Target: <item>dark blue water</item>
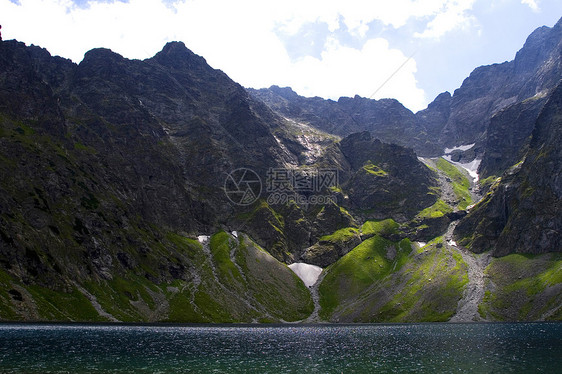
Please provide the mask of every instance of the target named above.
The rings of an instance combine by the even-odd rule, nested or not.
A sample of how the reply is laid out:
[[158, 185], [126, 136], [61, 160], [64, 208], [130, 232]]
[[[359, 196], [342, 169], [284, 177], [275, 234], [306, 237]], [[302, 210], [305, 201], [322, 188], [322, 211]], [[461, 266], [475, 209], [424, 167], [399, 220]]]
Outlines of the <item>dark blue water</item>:
[[562, 323], [531, 323], [527, 324], [447, 324], [272, 326], [175, 326], [73, 325], [33, 325], [11, 324], [0, 325], [0, 373], [185, 373], [194, 372], [235, 373], [240, 372], [263, 373], [341, 373], [406, 372], [425, 373], [448, 372], [469, 372], [486, 373], [509, 372], [525, 373], [530, 372], [562, 373]]

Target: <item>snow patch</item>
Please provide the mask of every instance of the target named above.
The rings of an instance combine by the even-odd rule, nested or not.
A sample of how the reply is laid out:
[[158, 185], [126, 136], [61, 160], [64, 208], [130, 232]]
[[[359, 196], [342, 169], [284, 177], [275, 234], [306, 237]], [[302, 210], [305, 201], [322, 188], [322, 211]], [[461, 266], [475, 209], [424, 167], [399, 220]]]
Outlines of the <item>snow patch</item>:
[[304, 283], [308, 288], [314, 285], [323, 270], [321, 267], [309, 264], [303, 263], [294, 263], [288, 266]]
[[473, 143], [471, 144], [458, 146], [451, 148], [445, 148], [445, 154], [449, 154], [456, 150], [465, 151], [474, 147], [475, 143]]
[[478, 181], [479, 177], [479, 176], [477, 172], [479, 166], [482, 160], [480, 159], [475, 159], [472, 161], [467, 163], [463, 163], [452, 161], [452, 160], [451, 156], [446, 155], [442, 157], [451, 163], [459, 166], [465, 169], [473, 179], [474, 184]]
[[457, 245], [455, 241], [453, 240], [448, 240], [448, 245], [453, 246], [455, 246], [456, 248]]
[[238, 238], [238, 232], [236, 231], [232, 231], [232, 236], [235, 236], [233, 237]]
[[416, 244], [421, 248], [423, 247], [428, 243], [424, 242], [416, 242]]
[[210, 237], [211, 236], [204, 235], [200, 235], [198, 236], [198, 240], [200, 243], [204, 243], [208, 241]]

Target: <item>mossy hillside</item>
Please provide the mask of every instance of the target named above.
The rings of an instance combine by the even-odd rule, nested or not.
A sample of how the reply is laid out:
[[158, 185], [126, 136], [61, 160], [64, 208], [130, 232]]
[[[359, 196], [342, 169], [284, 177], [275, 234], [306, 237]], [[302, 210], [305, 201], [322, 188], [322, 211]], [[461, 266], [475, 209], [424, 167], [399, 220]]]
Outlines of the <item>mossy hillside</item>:
[[355, 227], [346, 227], [337, 230], [330, 234], [320, 237], [316, 243], [306, 249], [304, 253], [300, 257], [301, 261], [304, 262], [322, 267], [327, 267], [349, 252], [361, 242], [361, 238], [359, 229]]
[[340, 229], [329, 235], [326, 235], [319, 238], [319, 242], [326, 242], [335, 244], [340, 243], [344, 243], [349, 241], [355, 238], [359, 235], [359, 230], [354, 227], [349, 227]]
[[458, 207], [461, 211], [465, 209], [472, 203], [472, 199], [470, 191], [470, 183], [467, 177], [457, 167], [446, 160], [442, 158], [438, 158], [436, 162], [436, 166], [448, 176], [451, 180], [454, 192], [458, 200]]
[[384, 177], [388, 175], [389, 174], [377, 165], [373, 164], [369, 159], [362, 167], [363, 170], [372, 175], [379, 177]]
[[328, 268], [326, 270], [326, 274], [319, 288], [321, 310], [320, 314], [322, 318], [328, 319], [335, 309], [347, 299], [355, 297], [375, 282], [392, 272], [397, 271], [404, 264], [411, 249], [411, 245], [407, 239], [399, 243], [392, 242], [379, 236], [374, 236], [363, 242]]
[[[100, 308], [114, 319], [126, 322], [149, 322], [162, 321], [185, 322], [245, 322], [260, 321], [264, 322], [295, 321], [306, 318], [314, 310], [309, 291], [302, 282], [290, 269], [245, 237], [239, 241], [225, 232], [220, 232], [212, 236], [209, 247], [211, 254], [207, 255], [198, 241], [173, 233], [167, 234], [161, 248], [155, 248], [156, 252], [166, 249], [177, 265], [191, 266], [188, 278], [157, 281], [149, 274], [156, 272], [161, 260], [151, 265], [143, 264], [137, 268], [139, 273], [131, 270], [110, 279], [93, 279], [66, 290], [51, 289], [37, 285], [25, 285], [4, 272], [0, 273], [0, 318], [8, 320], [27, 319], [48, 321], [109, 321], [108, 317], [100, 315], [86, 295], [94, 297]], [[23, 294], [24, 309], [20, 305], [10, 292], [17, 295]], [[236, 260], [232, 263], [230, 250]], [[21, 291], [16, 293], [14, 287]]]
[[268, 211], [271, 215], [273, 220], [272, 223], [279, 227], [283, 227], [284, 223], [283, 222], [283, 217], [278, 213], [269, 205], [265, 199], [259, 199], [257, 202], [251, 205], [251, 209], [246, 212], [238, 214], [238, 217], [240, 220], [249, 221], [255, 218], [260, 212], [264, 210]]
[[480, 179], [479, 180], [478, 182], [480, 186], [483, 191], [488, 191], [494, 183], [498, 182], [500, 178], [501, 177], [498, 177], [493, 175], [488, 177]]
[[[403, 276], [409, 278], [398, 294], [393, 295], [391, 300], [380, 308], [377, 313], [371, 315], [371, 322], [387, 321], [392, 322], [412, 322], [416, 321], [431, 322], [440, 322], [447, 321], [454, 315], [459, 301], [468, 282], [468, 269], [466, 264], [459, 253], [442, 244], [442, 239], [440, 236], [422, 248], [417, 249], [412, 259], [400, 274], [396, 275], [394, 282], [398, 281], [403, 282], [405, 278], [399, 279]], [[365, 318], [369, 315], [367, 311]]]
[[428, 241], [444, 233], [450, 222], [448, 215], [454, 209], [442, 200], [438, 199], [435, 203], [419, 212], [411, 221], [401, 224], [399, 229], [401, 234], [414, 240]]
[[213, 259], [213, 260], [222, 283], [229, 284], [242, 283], [243, 281], [242, 275], [231, 258], [231, 252], [238, 244], [228, 233], [221, 231], [211, 236], [210, 243], [210, 249]]
[[12, 277], [2, 270], [0, 270], [0, 320], [4, 320], [11, 321], [23, 319], [23, 316], [19, 314], [14, 301], [16, 299], [23, 298], [20, 291], [14, 289], [14, 283]]
[[46, 320], [63, 321], [93, 321], [98, 322], [109, 321], [104, 317], [99, 315], [88, 298], [75, 287], [71, 287], [65, 291], [57, 291], [44, 287], [36, 285], [23, 284], [3, 271], [0, 271], [0, 320], [27, 320], [42, 321]]
[[181, 282], [174, 288], [183, 290], [171, 299], [169, 320], [176, 322], [184, 321], [188, 318], [195, 322], [246, 322], [261, 321], [265, 322], [294, 321], [306, 318], [312, 311], [313, 307], [310, 294], [300, 279], [285, 265], [278, 261], [241, 233], [237, 239], [222, 230], [212, 236], [209, 245], [211, 256], [196, 268], [204, 270], [199, 275], [201, 281], [198, 285]]
[[222, 311], [221, 305], [213, 302], [205, 292], [207, 282], [213, 285], [216, 283], [213, 276], [212, 267], [212, 260], [205, 255], [202, 244], [197, 240], [174, 233], [168, 233], [167, 238], [183, 253], [188, 257], [193, 267], [194, 274], [187, 280], [176, 280], [168, 284], [161, 284], [160, 287], [163, 291], [169, 303], [169, 311], [166, 320], [172, 322], [192, 322], [196, 323], [205, 322], [211, 322], [215, 319], [222, 321], [231, 321], [232, 318], [227, 311]]
[[[162, 272], [159, 266], [178, 261], [176, 253], [157, 243], [151, 231], [144, 230], [130, 221], [128, 229], [114, 229], [114, 245], [122, 244], [122, 238], [143, 238], [146, 246], [152, 246], [139, 256], [139, 249], [131, 246], [108, 248], [109, 267], [104, 272], [110, 271], [114, 274], [107, 280], [88, 273], [96, 266], [97, 256], [90, 260], [86, 251], [81, 244], [84, 236], [89, 234], [79, 218], [72, 220], [62, 209], [57, 211], [57, 224], [44, 231], [38, 230], [22, 217], [16, 216], [19, 225], [23, 225], [28, 233], [26, 240], [29, 246], [25, 251], [28, 270], [31, 274], [41, 271], [41, 277], [37, 277], [36, 282], [24, 283], [15, 277], [11, 285], [3, 285], [1, 288], [18, 287], [24, 296], [22, 302], [17, 304], [15, 300], [5, 299], [10, 310], [15, 308], [21, 312], [19, 318], [35, 320], [76, 321], [108, 321], [105, 317], [99, 315], [85, 293], [93, 295], [105, 311], [122, 321], [151, 321], [157, 319], [153, 312], [156, 307], [156, 301], [152, 296], [156, 287], [154, 281]], [[40, 241], [52, 249], [45, 251], [36, 245]], [[38, 201], [44, 201], [43, 192], [37, 189]], [[136, 265], [136, 271], [129, 270]], [[85, 292], [79, 291], [77, 287], [81, 287]]]
[[133, 273], [129, 273], [121, 277], [116, 277], [110, 280], [86, 281], [83, 286], [90, 294], [94, 295], [103, 310], [113, 316], [117, 320], [126, 322], [143, 321], [150, 322], [157, 321], [166, 311], [162, 310], [159, 314], [157, 309], [161, 307], [161, 303], [165, 299], [160, 289], [153, 283], [144, 277], [139, 276]]
[[[290, 291], [284, 295], [276, 287], [286, 288], [285, 282], [276, 281], [267, 292], [273, 296], [269, 298], [261, 294], [257, 298], [247, 292], [246, 278], [230, 259], [230, 253], [237, 245], [235, 240], [224, 232], [213, 235], [210, 245], [212, 257], [206, 257], [200, 244], [195, 240], [172, 233], [166, 235], [158, 234], [160, 240], [155, 238], [153, 229], [140, 229], [130, 221], [130, 227], [136, 227], [134, 235], [146, 243], [153, 243], [150, 249], [140, 256], [136, 248], [125, 248], [126, 258], [135, 258], [135, 271], [118, 271], [110, 280], [97, 278], [81, 282], [84, 289], [95, 297], [103, 310], [118, 320], [127, 322], [168, 320], [178, 322], [251, 322], [255, 320], [271, 321], [303, 319], [310, 314], [311, 299], [308, 292], [300, 280], [285, 266], [276, 261], [276, 265], [297, 285], [289, 286]], [[48, 320], [103, 321], [107, 318], [99, 316], [85, 296], [75, 291], [69, 292], [37, 286], [28, 292], [32, 295], [30, 303], [38, 310], [36, 317], [22, 316], [28, 319]], [[62, 234], [66, 235], [76, 248], [76, 254], [80, 253], [80, 244], [75, 242], [73, 230], [86, 230], [75, 225], [75, 229], [60, 229]], [[14, 307], [7, 294], [4, 317], [11, 319], [18, 319], [11, 311]], [[294, 287], [301, 291], [293, 310], [279, 300], [292, 300], [293, 295], [299, 294]], [[179, 279], [162, 278], [162, 271], [167, 268], [174, 269]], [[57, 257], [72, 264], [71, 253]], [[63, 305], [73, 305], [73, 311], [65, 314]], [[254, 282], [256, 291], [260, 287], [268, 287], [267, 283]], [[116, 230], [115, 237], [126, 237], [131, 235]], [[267, 272], [276, 274], [280, 269], [271, 268]], [[114, 263], [120, 262], [114, 257]], [[301, 299], [306, 296], [306, 303]], [[41, 262], [51, 261], [47, 258]]]
[[[163, 275], [162, 267], [179, 269], [190, 264], [204, 262], [200, 244], [192, 239], [185, 238], [184, 246], [175, 245], [173, 241], [162, 240], [162, 243], [155, 243], [145, 255], [139, 256], [135, 268], [119, 271], [114, 268], [115, 274], [109, 279], [95, 278], [82, 280], [80, 286], [88, 293], [94, 297], [104, 311], [119, 321], [132, 322], [139, 321], [152, 322], [162, 320], [169, 313], [168, 302], [172, 295], [167, 292], [167, 287], [181, 280], [173, 281], [173, 276], [157, 279]], [[108, 320], [104, 317], [92, 314], [92, 304], [83, 295], [80, 299], [86, 304], [81, 308], [90, 312], [67, 316], [51, 312], [47, 307], [43, 313], [40, 305], [45, 304], [64, 311], [64, 300], [69, 298], [68, 291], [50, 290], [43, 287], [36, 286], [32, 289], [28, 288], [39, 311], [39, 320], [66, 320], [89, 321]], [[148, 238], [152, 235], [151, 231], [137, 230]], [[167, 237], [177, 239], [181, 236], [171, 233]], [[135, 255], [136, 250], [129, 249], [129, 256]], [[43, 303], [42, 299], [46, 299], [49, 303]], [[71, 309], [78, 312], [77, 306]], [[154, 242], [147, 239], [146, 243]]]
[[296, 321], [308, 317], [314, 308], [309, 291], [300, 278], [284, 264], [280, 263], [267, 252], [243, 234], [239, 240], [239, 245], [236, 255], [237, 263], [245, 275], [245, 279], [249, 290], [263, 307], [270, 319], [282, 319], [286, 321]]
[[[329, 285], [332, 290], [337, 290], [336, 286], [345, 286], [345, 292], [340, 292], [334, 297], [324, 295], [324, 303], [321, 316], [330, 321], [351, 322], [402, 322], [425, 321], [447, 321], [456, 312], [457, 304], [468, 281], [467, 267], [459, 254], [450, 250], [442, 243], [443, 239], [439, 237], [421, 248], [403, 251], [410, 253], [399, 260], [403, 263], [378, 279], [374, 271], [367, 276], [371, 281], [365, 280], [359, 293], [353, 293], [351, 286], [360, 282], [349, 279], [349, 275], [343, 274], [339, 275], [339, 284]], [[329, 275], [332, 270], [328, 269], [325, 281], [330, 279]], [[330, 288], [326, 287], [325, 291], [327, 294]], [[319, 287], [321, 291], [324, 283]]]
[[392, 219], [384, 219], [386, 220], [374, 221], [367, 221], [362, 225], [361, 230], [361, 234], [364, 236], [369, 236], [378, 235], [383, 237], [387, 237], [391, 235], [399, 233], [400, 224]]
[[480, 315], [484, 318], [495, 320], [523, 321], [540, 319], [555, 320], [560, 320], [562, 305], [562, 253], [551, 253], [540, 255], [532, 255], [512, 254], [504, 257], [494, 258], [486, 269], [487, 281], [487, 290], [483, 301], [479, 306]]
[[454, 210], [446, 203], [443, 200], [439, 199], [436, 203], [428, 207], [423, 210], [416, 216], [415, 220], [421, 220], [429, 218], [429, 219], [438, 218], [442, 217]]

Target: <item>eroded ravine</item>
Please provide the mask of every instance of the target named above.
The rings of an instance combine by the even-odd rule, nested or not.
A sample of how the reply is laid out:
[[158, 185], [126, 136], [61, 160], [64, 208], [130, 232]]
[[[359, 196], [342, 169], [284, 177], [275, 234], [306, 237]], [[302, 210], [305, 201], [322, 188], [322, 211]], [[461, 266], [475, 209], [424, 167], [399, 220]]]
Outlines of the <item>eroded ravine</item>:
[[[449, 226], [444, 236], [446, 245], [450, 250], [455, 251], [460, 254], [467, 267], [468, 282], [464, 289], [462, 298], [459, 301], [456, 314], [450, 320], [450, 322], [463, 322], [484, 321], [478, 311], [478, 307], [483, 300], [486, 286], [485, 271], [490, 262], [490, 256], [488, 253], [476, 254], [458, 245], [455, 241], [453, 237], [454, 230], [459, 221], [452, 221]], [[482, 197], [478, 183], [461, 167], [455, 165], [468, 179], [470, 183], [470, 192], [474, 204], [478, 202]], [[445, 190], [452, 190], [452, 186], [450, 180], [444, 176], [440, 170], [440, 183], [450, 185]]]
[[325, 270], [323, 270], [318, 277], [317, 281], [309, 288], [314, 305], [314, 309], [309, 317], [302, 321], [304, 323], [311, 323], [320, 322], [319, 312], [321, 308], [320, 304], [319, 287], [323, 279], [326, 274]]
[[482, 302], [485, 292], [485, 270], [490, 261], [490, 256], [488, 253], [480, 254], [475, 254], [456, 245], [453, 239], [452, 235], [458, 221], [451, 223], [445, 235], [446, 244], [451, 250], [456, 251], [461, 255], [468, 268], [468, 282], [464, 289], [463, 296], [459, 301], [456, 314], [450, 320], [450, 322], [464, 322], [483, 321], [478, 311], [478, 305]]
[[[453, 233], [458, 221], [453, 221], [449, 225], [444, 237], [447, 248], [460, 254], [467, 267], [468, 282], [464, 289], [462, 298], [459, 301], [456, 313], [450, 320], [450, 322], [462, 322], [483, 321], [478, 311], [478, 307], [484, 298], [486, 285], [485, 278], [485, 270], [490, 261], [490, 256], [488, 253], [480, 254], [475, 254], [458, 245], [453, 238]], [[457, 198], [454, 193], [453, 187], [450, 178], [441, 170], [437, 167], [435, 159], [421, 159], [425, 164], [429, 166], [438, 173], [438, 181], [441, 192], [441, 199], [451, 206], [455, 206]], [[470, 185], [470, 192], [473, 203], [476, 203], [482, 198], [478, 183], [471, 177], [467, 171], [457, 165], [454, 166], [468, 178]]]

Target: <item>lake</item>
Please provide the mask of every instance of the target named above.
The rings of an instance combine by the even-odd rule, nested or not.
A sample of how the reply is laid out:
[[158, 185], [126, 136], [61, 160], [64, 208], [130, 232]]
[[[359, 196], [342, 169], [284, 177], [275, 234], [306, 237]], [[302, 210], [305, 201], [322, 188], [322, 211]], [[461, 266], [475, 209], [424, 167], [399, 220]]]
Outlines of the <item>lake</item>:
[[433, 324], [347, 325], [220, 325], [102, 325], [46, 324], [0, 324], [0, 373], [176, 373], [199, 372], [230, 373], [242, 372], [265, 373], [334, 373], [413, 372], [417, 373], [460, 372], [494, 373], [501, 372], [562, 372], [562, 323], [528, 323], [456, 324], [437, 323]]

